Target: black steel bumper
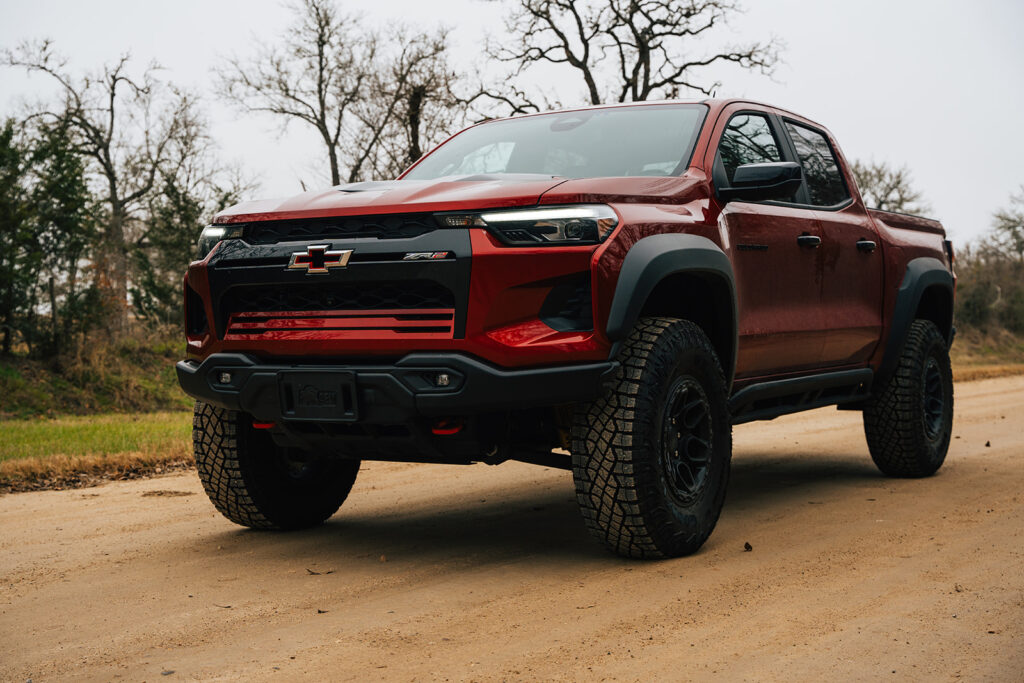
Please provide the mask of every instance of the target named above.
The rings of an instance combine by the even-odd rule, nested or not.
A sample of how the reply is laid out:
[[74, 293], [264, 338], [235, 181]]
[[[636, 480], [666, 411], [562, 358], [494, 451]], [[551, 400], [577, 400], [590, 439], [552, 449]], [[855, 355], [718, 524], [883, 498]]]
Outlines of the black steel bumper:
[[[180, 386], [192, 397], [225, 408], [244, 411], [259, 420], [278, 421], [355, 422], [374, 424], [403, 424], [422, 417], [450, 417], [481, 414], [591, 400], [598, 397], [618, 366], [615, 361], [517, 370], [500, 369], [470, 357], [456, 354], [412, 353], [391, 364], [323, 363], [296, 364], [265, 362], [247, 354], [223, 353], [211, 355], [201, 363], [180, 360], [176, 367]], [[313, 408], [297, 409], [294, 402], [303, 382], [320, 386], [340, 386], [353, 396], [322, 401]], [[448, 386], [437, 386], [438, 373], [448, 374]]]

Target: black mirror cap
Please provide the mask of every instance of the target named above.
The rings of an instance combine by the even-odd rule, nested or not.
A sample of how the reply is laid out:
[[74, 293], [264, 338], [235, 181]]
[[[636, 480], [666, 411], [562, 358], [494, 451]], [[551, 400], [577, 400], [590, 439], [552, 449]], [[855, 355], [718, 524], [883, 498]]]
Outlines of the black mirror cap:
[[719, 189], [718, 194], [724, 201], [739, 200], [759, 201], [777, 199], [789, 199], [798, 191], [802, 183], [802, 167], [796, 162], [767, 162], [741, 165], [736, 169], [731, 186]]

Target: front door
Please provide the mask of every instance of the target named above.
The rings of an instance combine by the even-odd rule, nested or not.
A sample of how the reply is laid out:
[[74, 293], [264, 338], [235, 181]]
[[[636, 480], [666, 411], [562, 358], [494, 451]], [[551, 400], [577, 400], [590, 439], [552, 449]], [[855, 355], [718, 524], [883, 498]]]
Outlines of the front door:
[[[821, 366], [825, 324], [821, 307], [822, 285], [819, 251], [822, 234], [813, 209], [794, 202], [762, 202], [730, 201], [719, 216], [719, 229], [732, 255], [737, 292], [739, 321], [739, 347], [736, 376], [740, 379], [795, 372]], [[728, 185], [738, 166], [750, 163], [795, 161], [780, 143], [777, 119], [766, 112], [742, 110], [731, 114], [722, 130], [713, 169], [716, 186]]]

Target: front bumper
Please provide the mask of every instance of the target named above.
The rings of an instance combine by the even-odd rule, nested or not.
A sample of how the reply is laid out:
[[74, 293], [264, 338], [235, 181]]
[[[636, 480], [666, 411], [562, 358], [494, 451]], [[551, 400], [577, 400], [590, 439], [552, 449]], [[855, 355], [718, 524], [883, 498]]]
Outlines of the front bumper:
[[[299, 363], [263, 362], [253, 356], [237, 353], [215, 353], [199, 363], [189, 360], [177, 362], [178, 380], [185, 392], [199, 400], [228, 409], [244, 411], [259, 420], [278, 421], [357, 422], [371, 424], [407, 424], [421, 417], [452, 417], [491, 413], [592, 400], [600, 396], [619, 364], [612, 361], [526, 369], [504, 370], [464, 355], [445, 353], [412, 353], [391, 364], [369, 363]], [[288, 378], [334, 372], [355, 388], [355, 405], [319, 412], [314, 416], [294, 416], [288, 408]], [[449, 375], [449, 385], [440, 388], [434, 381], [439, 372]]]

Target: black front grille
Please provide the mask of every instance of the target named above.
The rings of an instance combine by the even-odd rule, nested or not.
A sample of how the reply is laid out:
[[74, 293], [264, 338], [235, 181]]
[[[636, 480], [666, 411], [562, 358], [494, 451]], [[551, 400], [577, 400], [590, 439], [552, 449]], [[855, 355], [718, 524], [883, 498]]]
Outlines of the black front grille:
[[244, 238], [249, 244], [269, 244], [287, 241], [343, 240], [360, 238], [393, 239], [410, 239], [439, 229], [431, 214], [392, 215], [336, 217], [280, 221], [251, 222], [245, 229]]
[[224, 321], [233, 313], [304, 311], [418, 309], [451, 309], [455, 307], [455, 301], [452, 291], [436, 282], [425, 280], [410, 280], [390, 283], [315, 284], [282, 284], [234, 287], [227, 292], [222, 301], [222, 312]]

